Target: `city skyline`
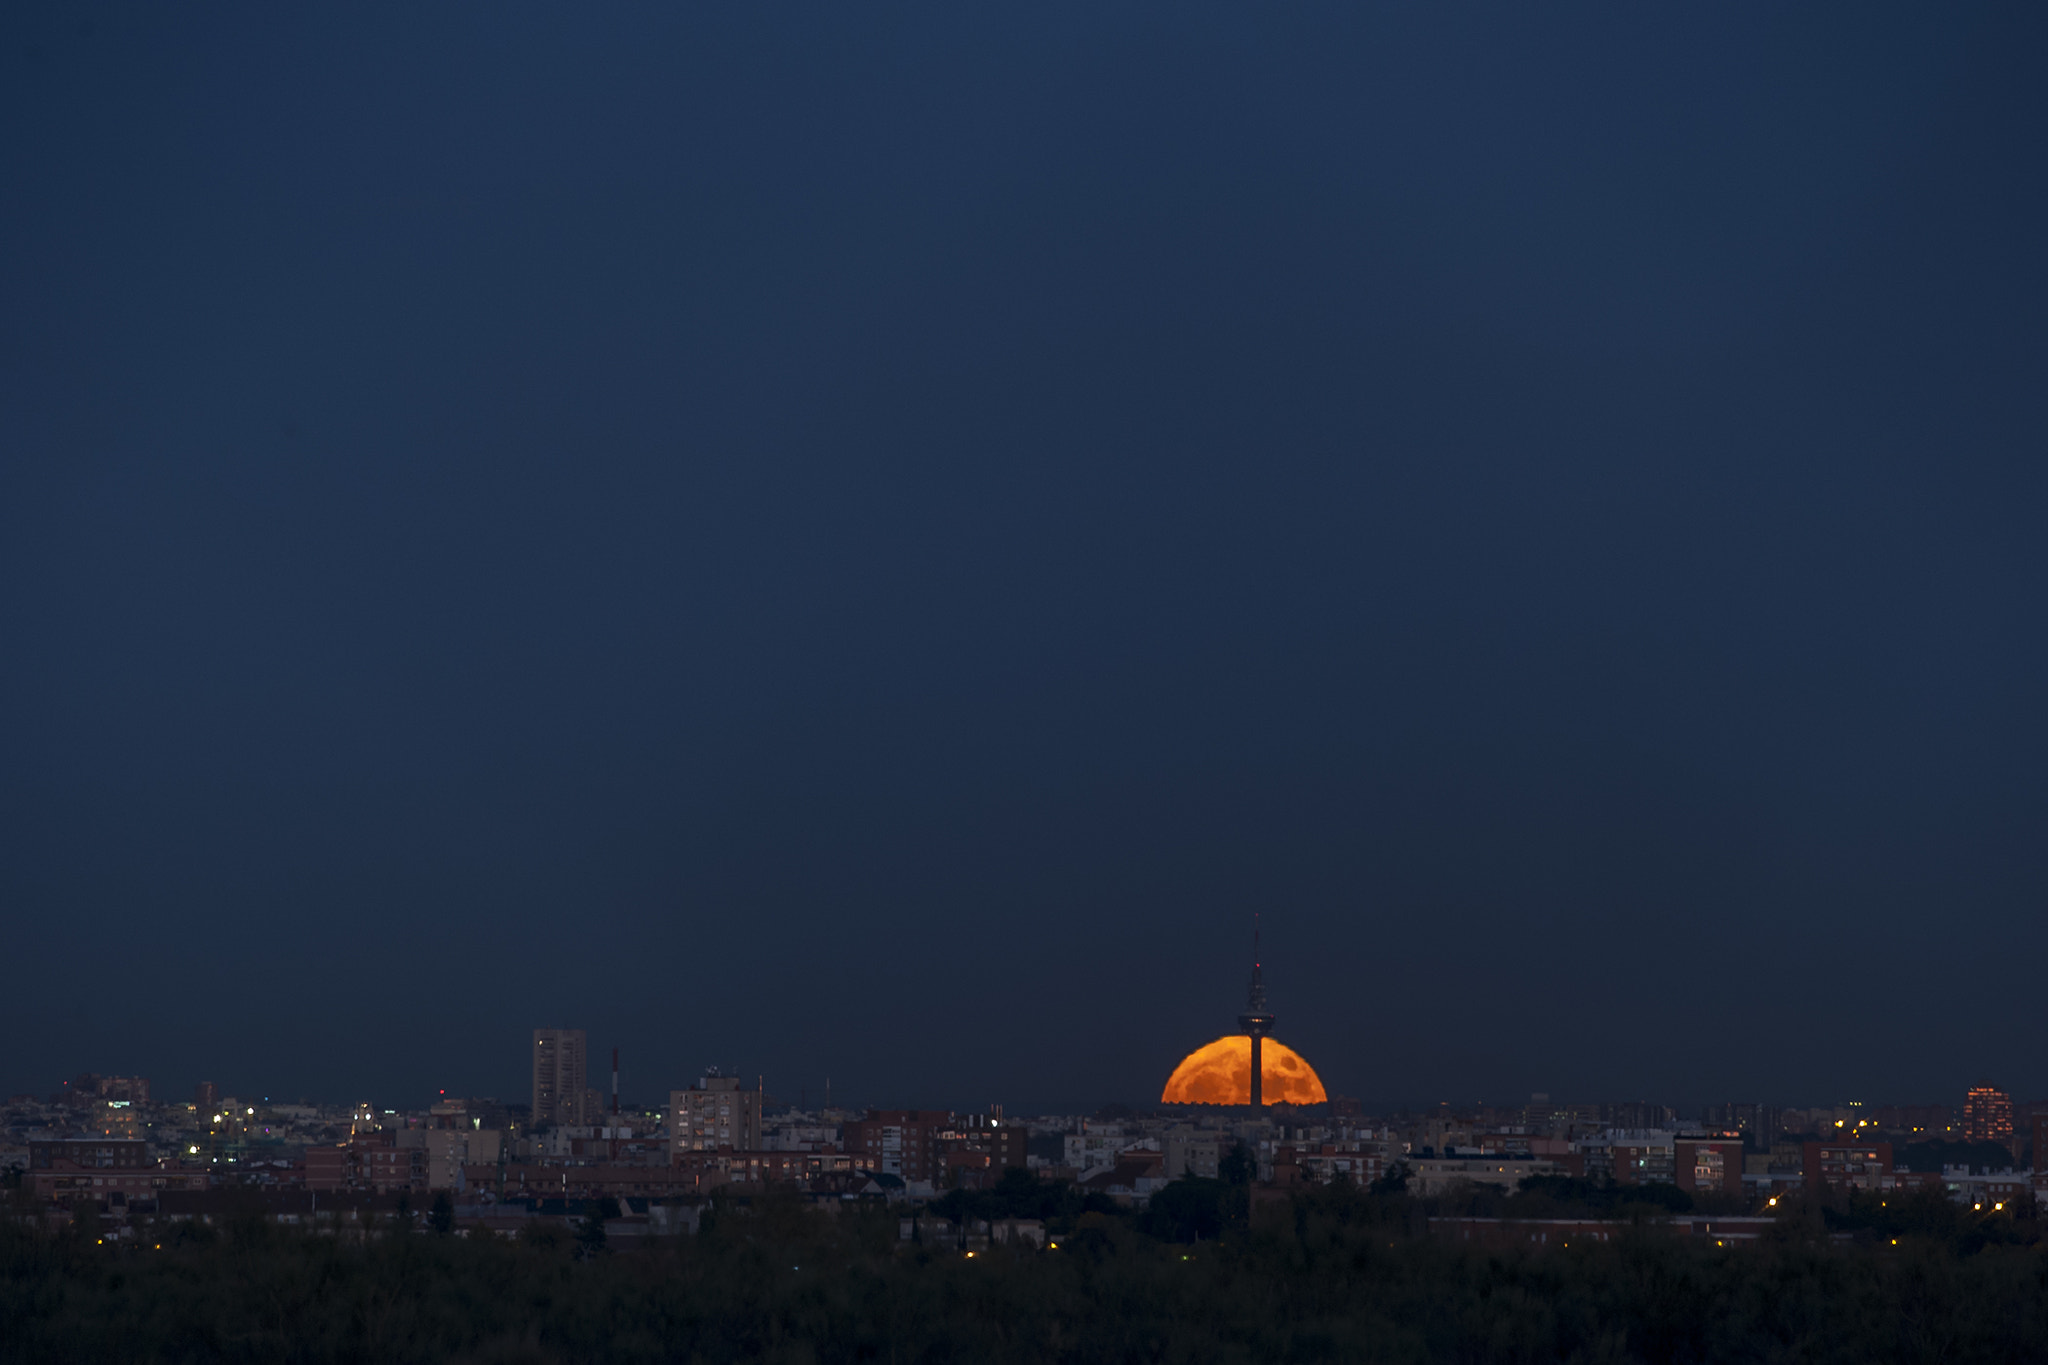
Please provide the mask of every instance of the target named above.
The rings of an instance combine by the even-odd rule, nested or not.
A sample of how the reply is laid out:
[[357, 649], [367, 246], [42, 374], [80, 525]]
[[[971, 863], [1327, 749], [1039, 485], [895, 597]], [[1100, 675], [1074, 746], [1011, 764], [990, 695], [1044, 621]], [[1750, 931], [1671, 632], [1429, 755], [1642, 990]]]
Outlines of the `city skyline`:
[[[2034, 1092], [1980, 1072], [1959, 1073], [1946, 1088], [1910, 1092], [1894, 1088], [1851, 1093], [1839, 1089], [1789, 1097], [1736, 1091], [1712, 1096], [1681, 1095], [1669, 1087], [1605, 1092], [1455, 1093], [1445, 1086], [1429, 1094], [1398, 1097], [1349, 1094], [1331, 1087], [1324, 1101], [1266, 1099], [1275, 1112], [1423, 1113], [1448, 1106], [1462, 1110], [1515, 1109], [1550, 1103], [1563, 1107], [1660, 1107], [1694, 1119], [1723, 1109], [1762, 1106], [1778, 1109], [1859, 1107], [1869, 1110], [1947, 1106], [1962, 1126], [1982, 1095], [1996, 1096], [2010, 1128], [2015, 1097]], [[759, 1116], [763, 1102], [773, 1108], [812, 1111], [914, 1108], [917, 1101], [939, 1101], [960, 1112], [993, 1104], [1020, 1113], [1091, 1113], [1105, 1109], [1170, 1112], [1234, 1106], [1207, 1100], [1176, 1100], [1151, 1092], [1111, 1096], [1085, 1103], [1047, 1103], [994, 1093], [966, 1102], [939, 1095], [911, 1095], [899, 1083], [876, 1096], [824, 1084], [771, 1082], [767, 1073], [709, 1061], [640, 1073], [617, 1092], [630, 1114], [674, 1114], [679, 1096], [711, 1089], [757, 1096], [749, 1112]], [[585, 1040], [587, 1030], [549, 1027], [529, 1030], [528, 1079], [508, 1090], [456, 1085], [400, 1095], [387, 1085], [367, 1094], [327, 1095], [285, 1085], [237, 1085], [210, 1078], [184, 1084], [175, 1075], [166, 1083], [143, 1073], [83, 1072], [114, 1094], [174, 1104], [195, 1093], [201, 1107], [219, 1101], [369, 1106], [407, 1112], [427, 1102], [477, 1100], [518, 1106], [539, 1124], [602, 1125], [612, 1100], [610, 1070], [587, 1078], [581, 1102], [548, 1099], [554, 1082], [544, 1082], [534, 1051], [542, 1041]], [[51, 1090], [18, 1087], [0, 1092], [42, 1100], [67, 1094], [72, 1080], [66, 1076]], [[1179, 1061], [1190, 1062], [1216, 1044], [1206, 1044]], [[1234, 1107], [1248, 1112], [1252, 1105], [1240, 1100]], [[612, 1053], [631, 1052], [612, 1044]]]
[[2048, 487], [2040, 395], [2048, 354], [2048, 8], [2006, 0], [1842, 5], [1177, 0], [345, 7], [25, 0], [0, 32], [0, 1094], [0, 1352], [28, 1360], [728, 1361], [1431, 1361], [2048, 1360], [2048, 1060], [2038, 978], [2048, 959]]
[[[608, 1105], [613, 1072], [590, 1070], [590, 1051], [625, 1061], [619, 1074], [626, 1098], [652, 1111], [668, 1109], [672, 1092], [708, 1076], [727, 1076], [749, 1087], [772, 1076], [769, 1093], [781, 1105], [807, 1097], [821, 1103], [832, 1085], [846, 1108], [895, 1107], [935, 1101], [961, 1109], [992, 1102], [1016, 1105], [1021, 1112], [1092, 1112], [1107, 1105], [1158, 1107], [1160, 1083], [1204, 1050], [1243, 1035], [1246, 1019], [1265, 1010], [1265, 953], [1252, 963], [1251, 1002], [1234, 1018], [1238, 1031], [1187, 1053], [1187, 1043], [1230, 1015], [1219, 998], [1207, 1009], [1191, 1009], [1195, 1032], [1169, 1045], [1171, 1053], [1152, 1078], [1137, 1077], [1123, 1090], [1039, 1093], [1004, 1083], [1004, 1077], [972, 1068], [926, 1081], [890, 1074], [887, 1064], [842, 1068], [837, 1081], [816, 1066], [770, 1070], [757, 1050], [731, 1049], [715, 1059], [690, 1055], [688, 1046], [651, 1050], [637, 1037], [605, 1038], [586, 1028], [533, 1027], [523, 1076], [512, 1078], [501, 1047], [463, 1055], [427, 1077], [425, 1089], [378, 1080], [366, 1089], [323, 1091], [260, 1076], [243, 1081], [239, 1093], [338, 1104], [362, 1101], [403, 1106], [423, 1094], [485, 1096], [508, 1102], [539, 1091], [544, 1041], [567, 1049], [562, 1114], [581, 1122]], [[1417, 1112], [1442, 1103], [1465, 1105], [1520, 1104], [1533, 1094], [1554, 1095], [1562, 1102], [1647, 1102], [1694, 1111], [1713, 1105], [1917, 1104], [1983, 1079], [1987, 1068], [1960, 1061], [1930, 1080], [1886, 1079], [1884, 1065], [1866, 1066], [1862, 1074], [1880, 1077], [1874, 1085], [1831, 1084], [1818, 1066], [1812, 1083], [1776, 1089], [1743, 1083], [1707, 1091], [1652, 1073], [1645, 1083], [1559, 1085], [1540, 1072], [1526, 1088], [1478, 1088], [1453, 1075], [1407, 1093], [1327, 1083], [1327, 1092], [1381, 1112]], [[177, 1094], [203, 1083], [190, 1066], [146, 1067], [131, 1061], [102, 1074], [163, 1075]], [[1309, 1074], [1371, 1075], [1372, 1060], [1338, 1055], [1326, 1069], [1320, 1047]], [[2004, 1092], [2048, 1093], [2048, 1083], [2029, 1085], [2022, 1069], [2019, 1084], [2003, 1083]], [[217, 1094], [238, 1094], [236, 1084], [220, 1082], [218, 1068], [207, 1075]], [[42, 1094], [33, 1087], [0, 1085], [0, 1093]], [[149, 1047], [137, 1047], [124, 1056], [151, 1056]], [[1224, 946], [1212, 954], [1220, 960], [1230, 955]], [[1281, 1049], [1301, 1061], [1294, 1048]]]
[[[959, 1116], [982, 1110], [901, 1108], [821, 1095], [817, 1105], [768, 1093], [763, 1075], [748, 1083], [713, 1066], [653, 1103], [620, 1095], [614, 1105], [592, 1086], [583, 1106], [571, 1109], [557, 1094], [557, 1074], [535, 1066], [530, 1102], [439, 1090], [427, 1102], [385, 1108], [368, 1099], [342, 1102], [236, 1092], [216, 1081], [198, 1081], [187, 1097], [144, 1076], [88, 1073], [62, 1080], [50, 1094], [16, 1093], [8, 1104], [65, 1108], [120, 1124], [132, 1112], [183, 1110], [220, 1119], [265, 1112], [263, 1105], [283, 1113], [312, 1103], [326, 1111], [345, 1111], [374, 1126], [380, 1114], [488, 1113], [495, 1127], [600, 1131], [618, 1122], [660, 1126], [680, 1150], [749, 1149], [760, 1137], [762, 1123], [804, 1113], [893, 1113]], [[1433, 1115], [1494, 1116], [1484, 1122], [1596, 1124], [1619, 1130], [1682, 1128], [1748, 1132], [1767, 1115], [1832, 1114], [1851, 1139], [1863, 1127], [1893, 1133], [1943, 1132], [1962, 1142], [2025, 1142], [2033, 1129], [2048, 1124], [2048, 1099], [2024, 1100], [1992, 1078], [1978, 1077], [1959, 1096], [1911, 1101], [1839, 1098], [1801, 1106], [1742, 1100], [1683, 1106], [1637, 1098], [1555, 1096], [1541, 1092], [1509, 1100], [1451, 1100], [1370, 1108], [1354, 1096], [1332, 1095], [1316, 1100], [1268, 1098], [1261, 1103], [1165, 1098], [1137, 1106], [1114, 1101], [1092, 1116], [1098, 1122], [1149, 1116], [1230, 1124], [1261, 1117], [1273, 1123], [1413, 1121]], [[1063, 1122], [1087, 1122], [1089, 1111], [1023, 1111], [993, 1100], [984, 1112], [1039, 1119], [1058, 1112]], [[535, 1040], [552, 1044], [580, 1030], [533, 1029]], [[1769, 1118], [1772, 1128], [1806, 1120]]]
[[[1440, 1105], [1373, 1113], [1349, 1096], [1311, 1103], [1173, 1102], [1083, 1114], [1025, 1114], [995, 1102], [982, 1110], [857, 1106], [802, 1110], [712, 1069], [655, 1106], [586, 1104], [567, 1113], [552, 1058], [535, 1070], [531, 1104], [442, 1093], [428, 1106], [315, 1105], [222, 1094], [217, 1083], [201, 1082], [190, 1101], [164, 1093], [145, 1077], [79, 1075], [50, 1097], [7, 1096], [0, 1170], [28, 1170], [64, 1200], [108, 1182], [72, 1178], [85, 1157], [119, 1169], [133, 1192], [237, 1186], [271, 1189], [465, 1189], [482, 1181], [505, 1199], [506, 1162], [520, 1166], [515, 1182], [649, 1182], [648, 1167], [665, 1167], [684, 1184], [640, 1193], [704, 1195], [706, 1182], [829, 1179], [864, 1166], [922, 1183], [924, 1199], [961, 1184], [986, 1189], [1008, 1170], [1084, 1184], [1138, 1160], [1152, 1184], [1124, 1191], [1142, 1201], [1195, 1161], [1213, 1178], [1223, 1142], [1254, 1143], [1263, 1170], [1288, 1143], [1328, 1158], [1314, 1181], [1347, 1171], [1362, 1185], [1402, 1164], [1424, 1181], [1515, 1180], [1531, 1174], [1707, 1186], [1746, 1202], [1847, 1179], [1865, 1189], [1921, 1187], [1940, 1172], [2019, 1173], [2030, 1198], [2048, 1188], [2039, 1160], [2048, 1136], [2048, 1100], [2021, 1100], [1981, 1077], [1956, 1104], [1712, 1105], [1693, 1111], [1641, 1102], [1585, 1104], [1538, 1093], [1525, 1103]], [[535, 1043], [551, 1051], [575, 1031], [535, 1029]], [[1950, 1197], [1967, 1198], [1975, 1187], [1950, 1179]], [[1204, 1151], [1173, 1155], [1203, 1132]], [[1262, 1178], [1298, 1184], [1301, 1172]]]
[[1, 182], [13, 188], [0, 266], [0, 917], [8, 934], [0, 1089], [94, 1069], [350, 1093], [522, 1089], [502, 1041], [568, 1018], [648, 1083], [708, 1064], [901, 1104], [1141, 1100], [1242, 995], [1241, 926], [1260, 912], [1287, 1041], [1343, 1094], [1931, 1095], [1979, 1072], [2048, 1093], [2031, 972], [2048, 957], [2048, 543], [2036, 389], [2048, 309], [2039, 190], [2038, 14], [2011, 6], [1862, 5], [1853, 19], [1748, 2], [1702, 9], [1472, 7], [850, 9], [801, 0], [781, 18], [708, 6], [197, 19], [179, 9], [29, 7], [0, 59]]

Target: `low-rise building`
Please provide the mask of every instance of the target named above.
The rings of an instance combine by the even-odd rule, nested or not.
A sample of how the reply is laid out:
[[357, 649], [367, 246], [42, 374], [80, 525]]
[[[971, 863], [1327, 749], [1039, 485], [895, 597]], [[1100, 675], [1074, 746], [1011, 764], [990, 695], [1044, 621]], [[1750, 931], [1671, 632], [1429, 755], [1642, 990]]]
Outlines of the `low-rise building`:
[[1390, 1162], [1386, 1144], [1353, 1141], [1278, 1145], [1272, 1157], [1270, 1179], [1278, 1184], [1328, 1184], [1343, 1178], [1363, 1188], [1385, 1175]]
[[1217, 1178], [1221, 1159], [1228, 1144], [1224, 1136], [1212, 1130], [1200, 1130], [1181, 1124], [1169, 1130], [1162, 1138], [1163, 1172], [1172, 1179], [1188, 1174], [1211, 1179]]
[[1064, 1139], [1062, 1164], [1087, 1174], [1109, 1169], [1114, 1166], [1127, 1141], [1124, 1127], [1119, 1124], [1101, 1124], [1087, 1123], [1080, 1131], [1067, 1134]]
[[211, 1181], [208, 1171], [159, 1164], [143, 1141], [96, 1138], [75, 1138], [30, 1141], [24, 1182], [35, 1198], [69, 1204], [84, 1201], [123, 1204], [153, 1199], [166, 1190], [204, 1189]]
[[302, 1162], [304, 1187], [311, 1191], [332, 1192], [353, 1191], [377, 1193], [424, 1192], [429, 1188], [427, 1139], [435, 1130], [409, 1129], [363, 1131], [338, 1144], [307, 1147]]
[[1950, 1167], [1944, 1171], [1942, 1181], [1951, 1198], [1978, 1211], [1995, 1212], [2016, 1212], [2033, 1198], [2033, 1172], [2008, 1170], [1976, 1174], [1968, 1167]]
[[682, 1153], [666, 1167], [604, 1163], [577, 1165], [543, 1165], [526, 1162], [466, 1165], [463, 1169], [464, 1187], [500, 1199], [533, 1198], [657, 1197], [701, 1193], [725, 1186], [793, 1186], [800, 1189], [838, 1192], [864, 1185], [872, 1170], [862, 1154], [735, 1150], [730, 1148]]
[[1120, 1204], [1143, 1205], [1155, 1191], [1171, 1182], [1162, 1169], [1162, 1154], [1155, 1150], [1136, 1149], [1122, 1153], [1111, 1167], [1087, 1174], [1077, 1183], [1084, 1192], [1106, 1195]]
[[1893, 1172], [1893, 1149], [1889, 1142], [1823, 1142], [1803, 1143], [1803, 1183], [1808, 1190], [1828, 1186], [1873, 1191], [1880, 1189]]
[[[1429, 1219], [1429, 1232], [1439, 1238], [1481, 1248], [1522, 1248], [1567, 1250], [1574, 1247], [1608, 1242], [1620, 1235], [1627, 1225], [1601, 1219], [1512, 1219], [1477, 1217], [1441, 1217]], [[1723, 1246], [1754, 1244], [1768, 1237], [1777, 1219], [1763, 1216], [1693, 1214], [1659, 1219], [1659, 1223], [1678, 1234]]]
[[1460, 1184], [1490, 1185], [1511, 1192], [1518, 1188], [1521, 1180], [1532, 1177], [1568, 1174], [1556, 1161], [1475, 1156], [1455, 1157], [1406, 1158], [1409, 1194], [1425, 1197], [1442, 1193]]

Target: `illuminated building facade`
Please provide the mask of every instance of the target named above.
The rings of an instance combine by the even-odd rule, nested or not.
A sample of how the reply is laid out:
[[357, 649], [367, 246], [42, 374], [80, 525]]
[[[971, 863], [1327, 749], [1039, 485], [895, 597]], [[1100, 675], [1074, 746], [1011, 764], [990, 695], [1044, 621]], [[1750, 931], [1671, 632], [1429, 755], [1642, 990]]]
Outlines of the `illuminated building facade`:
[[1816, 1190], [1824, 1186], [1870, 1191], [1884, 1188], [1893, 1175], [1893, 1148], [1888, 1142], [1856, 1143], [1808, 1142], [1803, 1145], [1803, 1178], [1806, 1189]]
[[32, 1141], [29, 1145], [28, 1163], [23, 1183], [34, 1197], [69, 1205], [76, 1202], [117, 1204], [154, 1198], [165, 1189], [204, 1188], [205, 1172], [183, 1172], [158, 1166], [142, 1140], [61, 1139]]
[[701, 1078], [695, 1088], [671, 1092], [668, 1117], [671, 1159], [681, 1152], [730, 1149], [754, 1152], [762, 1148], [762, 1091], [742, 1089], [738, 1077], [708, 1075]]
[[1677, 1183], [1677, 1137], [1673, 1132], [1658, 1130], [1624, 1130], [1611, 1133], [1608, 1145], [1609, 1173], [1616, 1184]]
[[1739, 1197], [1743, 1194], [1744, 1144], [1741, 1136], [1678, 1136], [1674, 1143], [1674, 1164], [1675, 1182], [1681, 1189], [1694, 1193], [1721, 1193]]
[[870, 1110], [864, 1118], [842, 1124], [842, 1141], [847, 1152], [861, 1155], [871, 1160], [873, 1168], [909, 1181], [938, 1181], [942, 1172], [942, 1137], [956, 1129], [951, 1111], [899, 1110]]
[[1027, 1167], [1029, 1131], [1025, 1125], [1004, 1123], [999, 1114], [966, 1114], [954, 1114], [949, 1127], [937, 1136], [939, 1184], [945, 1187], [991, 1188], [1007, 1169]]
[[1963, 1138], [1969, 1142], [1993, 1142], [2010, 1145], [2013, 1135], [2013, 1103], [2009, 1095], [1987, 1081], [1971, 1088], [1965, 1100], [1963, 1120]]

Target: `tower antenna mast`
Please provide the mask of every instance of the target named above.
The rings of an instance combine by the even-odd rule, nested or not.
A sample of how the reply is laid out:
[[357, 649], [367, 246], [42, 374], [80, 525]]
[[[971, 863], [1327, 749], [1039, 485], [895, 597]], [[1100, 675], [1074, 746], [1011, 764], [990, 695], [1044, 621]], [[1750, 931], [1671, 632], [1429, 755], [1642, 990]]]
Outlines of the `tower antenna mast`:
[[1254, 959], [1246, 1011], [1239, 1016], [1239, 1023], [1249, 1036], [1251, 1043], [1249, 1101], [1254, 1110], [1263, 1109], [1263, 1042], [1278, 1020], [1268, 1007], [1263, 979], [1261, 953], [1261, 913], [1255, 912], [1254, 935]]

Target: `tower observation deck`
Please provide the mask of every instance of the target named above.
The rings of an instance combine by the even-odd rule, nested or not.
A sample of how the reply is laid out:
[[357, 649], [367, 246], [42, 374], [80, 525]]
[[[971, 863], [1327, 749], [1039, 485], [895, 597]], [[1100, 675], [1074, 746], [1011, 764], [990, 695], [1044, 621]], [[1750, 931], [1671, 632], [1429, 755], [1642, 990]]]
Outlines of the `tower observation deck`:
[[1272, 1035], [1277, 1020], [1266, 999], [1258, 924], [1255, 920], [1253, 965], [1246, 1007], [1237, 1020], [1241, 1032], [1219, 1038], [1188, 1054], [1169, 1076], [1161, 1095], [1161, 1103], [1236, 1106], [1250, 1105], [1256, 1111], [1268, 1104], [1318, 1105], [1328, 1098], [1320, 1079], [1306, 1060]]

